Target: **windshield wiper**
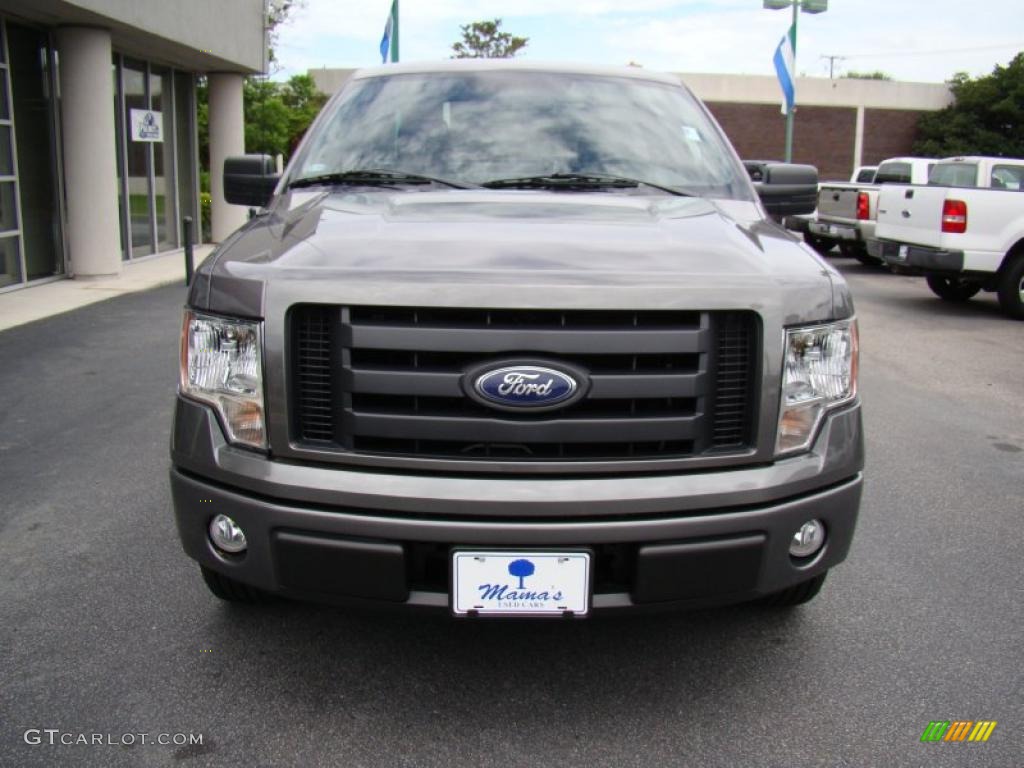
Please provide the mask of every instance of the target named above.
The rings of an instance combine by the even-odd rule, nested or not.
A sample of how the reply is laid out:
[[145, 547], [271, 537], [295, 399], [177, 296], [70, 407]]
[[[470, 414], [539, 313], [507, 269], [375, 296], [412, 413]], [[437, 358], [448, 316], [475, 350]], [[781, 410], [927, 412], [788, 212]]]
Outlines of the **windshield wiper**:
[[552, 173], [552, 174], [492, 180], [481, 184], [482, 187], [493, 189], [609, 189], [636, 188], [642, 186], [660, 190], [676, 196], [694, 196], [690, 193], [679, 189], [632, 178], [607, 174], [569, 173]]
[[288, 184], [288, 189], [293, 188], [320, 185], [393, 186], [411, 184], [438, 184], [457, 189], [470, 189], [470, 185], [429, 176], [393, 170], [375, 169], [357, 169], [341, 172], [335, 172], [295, 179]]

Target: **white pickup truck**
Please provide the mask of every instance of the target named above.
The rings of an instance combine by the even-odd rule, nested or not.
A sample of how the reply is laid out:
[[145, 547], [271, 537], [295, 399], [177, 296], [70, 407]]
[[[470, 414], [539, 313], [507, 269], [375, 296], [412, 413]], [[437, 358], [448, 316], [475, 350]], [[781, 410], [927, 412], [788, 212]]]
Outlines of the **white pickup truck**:
[[881, 258], [896, 271], [926, 276], [929, 287], [940, 298], [951, 301], [966, 301], [982, 290], [997, 292], [1002, 309], [1013, 318], [1024, 319], [1024, 193], [1024, 159], [985, 157], [959, 157], [940, 161], [932, 171], [930, 184], [925, 186], [895, 186], [884, 188], [879, 195], [876, 238], [867, 245], [869, 254]]
[[881, 264], [881, 260], [867, 252], [866, 243], [875, 236], [875, 222], [877, 211], [877, 198], [881, 184], [924, 184], [928, 182], [929, 172], [937, 160], [929, 158], [899, 157], [882, 161], [874, 174], [873, 183], [853, 182], [830, 182], [820, 184], [816, 220], [809, 222], [805, 238], [806, 242], [824, 255], [838, 244], [842, 255], [854, 258], [866, 264]]

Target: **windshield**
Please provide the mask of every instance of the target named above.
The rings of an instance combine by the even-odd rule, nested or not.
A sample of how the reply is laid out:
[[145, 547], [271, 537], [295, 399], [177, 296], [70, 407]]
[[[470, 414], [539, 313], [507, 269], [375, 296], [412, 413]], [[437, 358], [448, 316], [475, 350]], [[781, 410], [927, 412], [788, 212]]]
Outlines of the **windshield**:
[[602, 174], [631, 178], [704, 196], [751, 200], [749, 183], [714, 125], [685, 88], [634, 79], [573, 74], [505, 71], [487, 72], [407, 74], [375, 77], [350, 82], [313, 134], [290, 172], [290, 180], [362, 169], [388, 169], [474, 185], [506, 179], [563, 173]]

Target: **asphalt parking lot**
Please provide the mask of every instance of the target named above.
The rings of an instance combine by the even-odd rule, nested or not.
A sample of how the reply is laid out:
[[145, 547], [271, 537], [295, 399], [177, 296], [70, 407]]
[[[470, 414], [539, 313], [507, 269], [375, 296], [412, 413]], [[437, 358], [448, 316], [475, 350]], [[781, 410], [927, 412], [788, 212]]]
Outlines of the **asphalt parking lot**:
[[[224, 606], [208, 594], [194, 565], [180, 550], [170, 511], [167, 450], [183, 289], [171, 287], [116, 299], [0, 334], [0, 765], [487, 766], [1015, 766], [1024, 754], [1024, 613], [1020, 563], [1024, 560], [1024, 324], [1003, 317], [992, 294], [955, 306], [934, 299], [923, 282], [836, 259], [852, 284], [861, 324], [863, 396], [869, 458], [860, 524], [849, 560], [832, 574], [815, 602], [788, 612], [749, 607], [576, 623], [479, 623], [432, 617], [361, 614], [302, 604], [276, 603], [254, 609]], [[922, 732], [932, 720], [996, 720], [998, 724], [987, 743], [920, 743]], [[60, 744], [60, 734], [143, 735], [202, 734], [202, 744]], [[58, 731], [57, 744], [48, 744], [45, 729]]]

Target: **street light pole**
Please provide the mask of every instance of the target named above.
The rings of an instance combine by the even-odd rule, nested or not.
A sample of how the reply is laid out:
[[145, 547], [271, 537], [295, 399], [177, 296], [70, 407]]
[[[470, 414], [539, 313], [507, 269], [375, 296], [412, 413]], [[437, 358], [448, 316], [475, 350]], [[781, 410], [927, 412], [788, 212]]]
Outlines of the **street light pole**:
[[796, 108], [795, 94], [797, 38], [798, 16], [800, 11], [814, 14], [825, 12], [828, 6], [828, 0], [763, 0], [763, 7], [772, 10], [779, 10], [792, 7], [792, 38], [791, 43], [793, 54], [793, 68], [792, 77], [794, 89], [794, 104], [787, 110], [786, 119], [785, 162], [792, 162], [792, 152], [794, 125], [794, 115]]
[[[796, 101], [794, 96], [794, 104], [787, 112], [785, 142], [785, 162], [788, 163], [792, 162], [792, 148], [793, 142], [794, 120], [796, 108]], [[799, 0], [792, 0], [792, 25], [793, 33], [792, 40], [794, 67], [793, 77], [794, 93], [795, 95], [795, 88], [796, 70], [795, 66], [797, 51], [797, 35], [798, 20]]]

